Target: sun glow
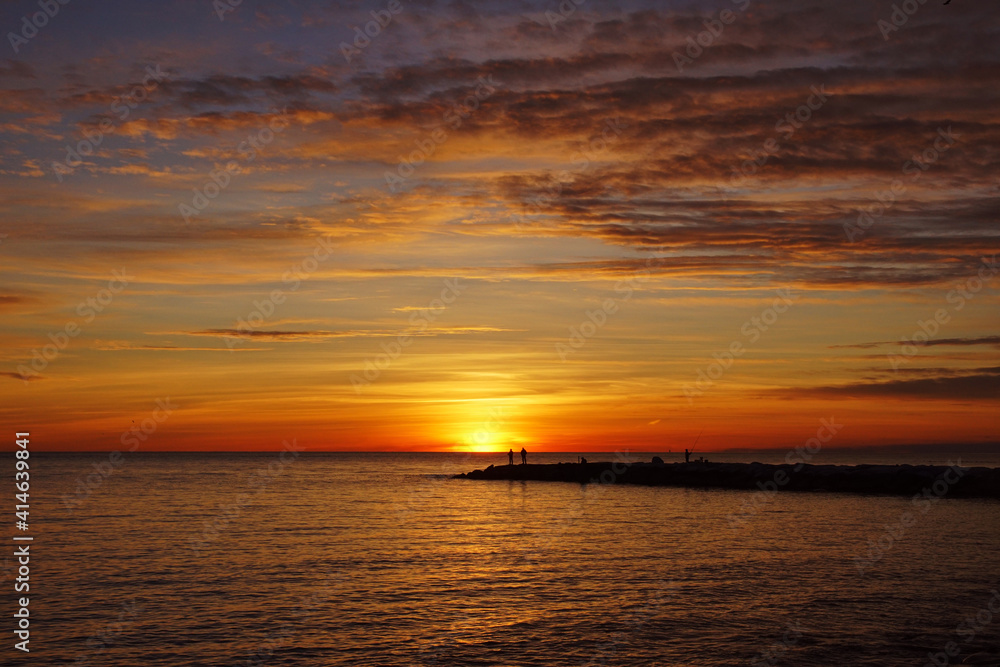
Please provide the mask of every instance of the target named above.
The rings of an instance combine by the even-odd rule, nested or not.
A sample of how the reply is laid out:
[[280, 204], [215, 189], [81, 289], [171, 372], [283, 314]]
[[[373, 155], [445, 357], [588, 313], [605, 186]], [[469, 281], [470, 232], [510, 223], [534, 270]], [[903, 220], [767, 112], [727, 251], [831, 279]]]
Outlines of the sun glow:
[[502, 445], [497, 441], [501, 439], [500, 434], [489, 429], [481, 428], [466, 434], [462, 439], [462, 445], [460, 449], [467, 452], [484, 453], [499, 451]]
[[462, 451], [476, 453], [491, 453], [499, 450], [498, 446], [487, 444], [467, 444], [456, 448]]

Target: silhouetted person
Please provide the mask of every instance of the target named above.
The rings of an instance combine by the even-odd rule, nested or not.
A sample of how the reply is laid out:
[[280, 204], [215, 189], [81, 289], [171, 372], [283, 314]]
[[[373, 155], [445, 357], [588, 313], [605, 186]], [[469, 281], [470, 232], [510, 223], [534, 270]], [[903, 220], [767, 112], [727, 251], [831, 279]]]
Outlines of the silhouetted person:
[[522, 449], [520, 453], [522, 461], [522, 464], [526, 464], [526, 457], [527, 453], [525, 448], [522, 447]]
[[687, 449], [684, 450], [685, 461], [686, 463], [690, 462], [690, 460], [691, 452]]
[[508, 453], [509, 463], [509, 465], [513, 465], [514, 456], [514, 452], [511, 448]]
[[587, 459], [585, 457], [581, 457], [580, 462], [581, 464], [585, 464], [587, 463]]

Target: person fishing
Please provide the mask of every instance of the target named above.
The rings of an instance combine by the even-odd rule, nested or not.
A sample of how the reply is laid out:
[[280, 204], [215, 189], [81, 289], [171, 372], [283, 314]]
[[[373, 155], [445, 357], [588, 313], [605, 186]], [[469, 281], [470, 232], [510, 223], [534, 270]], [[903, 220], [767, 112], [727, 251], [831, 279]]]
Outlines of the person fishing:
[[694, 452], [694, 446], [696, 446], [700, 438], [704, 431], [704, 427], [699, 433], [698, 437], [697, 437], [695, 442], [690, 451], [685, 448], [684, 453], [685, 459], [685, 463], [690, 463], [690, 457]]
[[508, 451], [509, 465], [513, 465], [514, 459], [514, 453], [512, 449], [512, 448]]
[[522, 464], [526, 464], [526, 458], [527, 452], [526, 450], [523, 446], [522, 449], [520, 453], [522, 461]]

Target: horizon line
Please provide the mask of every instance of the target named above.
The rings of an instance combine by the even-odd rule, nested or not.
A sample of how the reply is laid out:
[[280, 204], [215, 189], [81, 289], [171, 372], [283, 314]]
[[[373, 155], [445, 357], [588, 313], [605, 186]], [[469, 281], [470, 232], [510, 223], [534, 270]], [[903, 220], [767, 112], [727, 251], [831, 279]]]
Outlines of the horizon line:
[[[855, 445], [831, 446], [823, 447], [827, 451], [868, 451], [914, 449], [959, 448], [970, 448], [1000, 451], [1000, 441], [992, 442], [967, 442]], [[433, 450], [429, 449], [353, 450], [306, 448], [301, 453], [378, 454], [447, 454], [506, 455], [507, 452], [499, 449], [494, 451]], [[685, 448], [681, 447], [678, 451], [657, 449], [634, 449], [622, 448], [611, 450], [594, 449], [586, 450], [527, 450], [531, 454], [585, 454], [626, 452], [655, 454], [672, 453], [683, 454]], [[284, 451], [280, 448], [270, 449], [146, 449], [129, 453], [192, 453], [215, 454], [255, 453], [268, 453]], [[795, 449], [793, 447], [733, 447], [722, 449], [692, 449], [691, 454], [758, 452], [783, 452]], [[62, 450], [32, 449], [32, 453], [67, 454], [107, 453], [117, 451], [125, 453], [122, 449], [94, 449]], [[16, 448], [4, 451], [15, 452]]]

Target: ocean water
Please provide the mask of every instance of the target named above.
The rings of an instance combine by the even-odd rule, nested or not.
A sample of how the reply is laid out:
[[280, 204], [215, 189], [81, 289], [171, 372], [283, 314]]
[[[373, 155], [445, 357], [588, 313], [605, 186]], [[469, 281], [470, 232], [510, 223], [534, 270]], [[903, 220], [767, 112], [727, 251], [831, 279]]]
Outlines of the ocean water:
[[[450, 479], [451, 474], [507, 461], [498, 455], [428, 454], [300, 454], [175, 454], [133, 453], [108, 476], [107, 454], [37, 454], [32, 457], [31, 657], [4, 648], [5, 664], [68, 665], [753, 665], [924, 665], [934, 653], [940, 664], [957, 664], [975, 654], [1000, 654], [1000, 614], [988, 611], [1000, 582], [1000, 502], [944, 498], [919, 510], [908, 498], [809, 493], [767, 495], [757, 492], [529, 482], [480, 482]], [[709, 455], [712, 460], [768, 460], [769, 453]], [[530, 462], [577, 460], [574, 454], [531, 455]], [[1000, 465], [995, 454], [979, 453], [976, 464]], [[823, 463], [846, 462], [855, 454], [830, 454]], [[735, 527], [726, 517], [742, 510], [747, 522]], [[961, 652], [942, 663], [949, 641]], [[948, 455], [920, 452], [919, 464]], [[93, 490], [75, 493], [89, 474]], [[899, 517], [910, 511], [915, 521], [903, 528]], [[7, 560], [3, 571], [9, 587], [13, 574]], [[613, 459], [614, 455], [587, 455], [590, 461]]]

